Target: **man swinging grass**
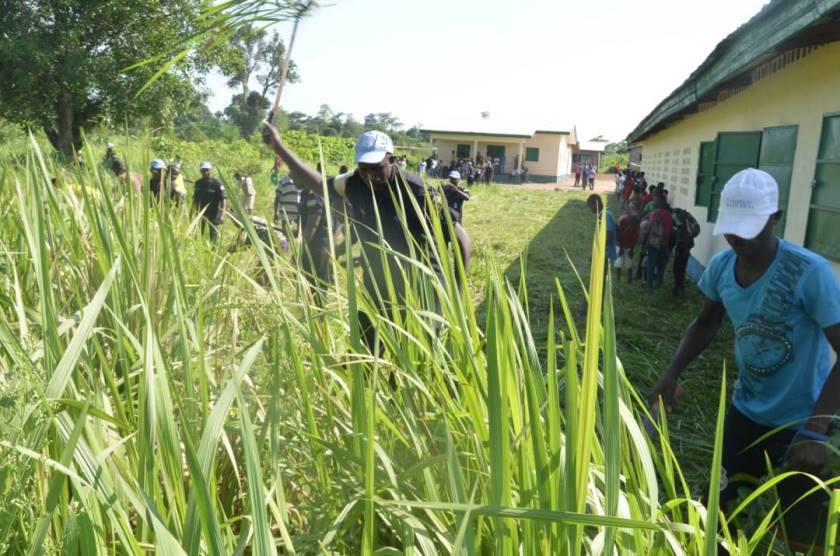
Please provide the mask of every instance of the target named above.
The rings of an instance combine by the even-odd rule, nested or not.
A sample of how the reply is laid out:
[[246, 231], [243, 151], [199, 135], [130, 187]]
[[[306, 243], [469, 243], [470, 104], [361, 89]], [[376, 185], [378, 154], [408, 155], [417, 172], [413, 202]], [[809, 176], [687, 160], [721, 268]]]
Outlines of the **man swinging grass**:
[[[840, 352], [840, 285], [829, 262], [806, 249], [776, 237], [774, 229], [783, 214], [778, 205], [778, 187], [772, 176], [760, 170], [748, 169], [736, 174], [724, 187], [714, 235], [724, 235], [731, 248], [712, 257], [698, 285], [706, 298], [698, 317], [689, 326], [672, 361], [651, 392], [649, 402], [657, 409], [660, 398], [669, 413], [678, 401], [678, 379], [687, 366], [707, 348], [718, 335], [724, 315], [728, 315], [735, 329], [735, 353], [739, 374], [724, 430], [720, 504], [724, 508], [738, 497], [738, 490], [751, 487], [742, 477], [759, 478], [767, 473], [765, 454], [773, 464], [817, 475], [826, 464], [828, 435], [833, 418], [840, 406], [840, 372], [836, 363], [832, 368], [829, 346]], [[794, 506], [785, 516], [786, 531], [792, 546], [808, 546], [822, 539], [819, 529], [824, 526], [826, 512], [819, 493]], [[803, 475], [783, 480], [778, 488], [783, 511], [815, 484]], [[781, 432], [769, 433], [780, 426]]]
[[[353, 171], [326, 180], [329, 193], [345, 201], [354, 239], [360, 243], [365, 267], [364, 283], [375, 302], [385, 309], [389, 281], [393, 284], [398, 300], [402, 301], [407, 287], [397, 265], [399, 258], [389, 254], [383, 260], [380, 242], [387, 244], [391, 250], [402, 256], [411, 257], [412, 244], [428, 256], [430, 267], [439, 280], [443, 279], [440, 263], [433, 247], [434, 239], [425, 236], [424, 223], [431, 229], [428, 217], [437, 207], [427, 206], [427, 190], [419, 176], [397, 170], [392, 140], [380, 131], [368, 131], [360, 136], [357, 142], [355, 159], [358, 167]], [[287, 164], [292, 178], [298, 186], [319, 196], [323, 195], [321, 176], [297, 157], [282, 141], [279, 132], [274, 126], [266, 125], [264, 139]], [[457, 220], [453, 218], [455, 241], [465, 269], [469, 265], [471, 246], [468, 236]], [[369, 347], [373, 345], [374, 327], [368, 315], [359, 313], [363, 336]], [[409, 197], [413, 197], [420, 208], [419, 214], [414, 208]], [[448, 234], [443, 213], [439, 213], [444, 226], [444, 234]], [[381, 239], [377, 228], [381, 223]]]

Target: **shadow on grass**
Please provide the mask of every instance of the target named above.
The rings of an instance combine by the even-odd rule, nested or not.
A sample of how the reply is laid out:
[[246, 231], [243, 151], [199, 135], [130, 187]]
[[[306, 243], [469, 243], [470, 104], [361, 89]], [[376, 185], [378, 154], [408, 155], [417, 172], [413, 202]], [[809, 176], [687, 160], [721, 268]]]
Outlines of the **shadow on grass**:
[[[531, 328], [537, 348], [542, 352], [546, 344], [549, 313], [553, 298], [558, 330], [566, 330], [565, 322], [562, 318], [562, 312], [557, 301], [557, 280], [561, 283], [573, 313], [584, 301], [585, 297], [575, 269], [580, 273], [580, 279], [587, 283], [594, 221], [594, 215], [583, 200], [569, 199], [528, 243], [521, 253], [504, 271], [504, 275], [513, 288], [527, 293], [524, 301], [528, 311]], [[479, 322], [483, 328], [485, 321], [485, 306], [483, 302], [477, 309]], [[523, 267], [525, 272], [524, 283], [522, 281]]]
[[[515, 289], [520, 289], [524, 260], [526, 301], [531, 329], [537, 349], [544, 357], [550, 308], [553, 300], [557, 331], [567, 329], [557, 297], [557, 280], [562, 286], [578, 328], [582, 332], [584, 317], [579, 310], [584, 304], [583, 284], [588, 286], [594, 215], [581, 197], [567, 200], [547, 223], [530, 240], [517, 258], [505, 269], [505, 276]], [[667, 365], [678, 346], [681, 336], [695, 316], [704, 298], [692, 283], [688, 282], [686, 296], [680, 300], [672, 297], [673, 275], [669, 264], [663, 288], [648, 292], [640, 281], [614, 282], [613, 293], [615, 307], [618, 354], [629, 380], [643, 396]], [[684, 374], [682, 381], [685, 393], [682, 405], [670, 422], [673, 447], [681, 461], [689, 483], [694, 489], [704, 486], [712, 445], [718, 395], [724, 359], [728, 361], [728, 368], [733, 369], [731, 326], [727, 322], [719, 338]], [[478, 305], [478, 318], [483, 328], [485, 320], [485, 305]], [[620, 209], [610, 206], [617, 219], [621, 214]], [[734, 384], [734, 377], [730, 376], [729, 385]]]

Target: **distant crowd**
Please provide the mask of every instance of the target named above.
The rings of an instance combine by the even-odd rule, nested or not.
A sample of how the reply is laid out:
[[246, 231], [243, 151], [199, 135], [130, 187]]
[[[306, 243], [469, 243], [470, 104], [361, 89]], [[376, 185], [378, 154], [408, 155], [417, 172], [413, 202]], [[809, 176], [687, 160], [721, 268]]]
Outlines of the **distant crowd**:
[[[476, 154], [475, 158], [459, 156], [453, 150], [449, 163], [444, 163], [435, 150], [430, 156], [420, 161], [418, 167], [418, 175], [436, 178], [441, 178], [449, 176], [451, 172], [456, 171], [466, 182], [468, 187], [478, 184], [489, 184], [494, 182], [499, 175], [506, 173], [506, 167], [505, 157]], [[529, 182], [528, 173], [528, 168], [517, 154], [513, 161], [513, 167], [510, 172], [511, 177], [518, 183], [525, 183]]]
[[[628, 281], [642, 280], [649, 291], [663, 286], [664, 274], [669, 260], [673, 255], [674, 296], [683, 296], [685, 292], [685, 278], [691, 250], [694, 246], [694, 239], [700, 234], [700, 224], [687, 210], [672, 207], [669, 201], [669, 193], [664, 183], [648, 184], [645, 173], [632, 170], [622, 170], [617, 173], [615, 194], [624, 212], [617, 221], [610, 210], [603, 211], [607, 220], [607, 258], [616, 270], [616, 279], [620, 281], [624, 272]], [[603, 207], [599, 196], [593, 194], [587, 201], [594, 211], [601, 213]]]

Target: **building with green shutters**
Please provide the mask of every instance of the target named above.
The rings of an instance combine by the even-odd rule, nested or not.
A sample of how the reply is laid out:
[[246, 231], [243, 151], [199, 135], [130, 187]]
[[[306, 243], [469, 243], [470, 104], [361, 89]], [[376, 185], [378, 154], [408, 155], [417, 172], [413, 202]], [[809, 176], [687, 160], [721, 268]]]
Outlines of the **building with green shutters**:
[[704, 228], [693, 251], [692, 275], [698, 275], [713, 254], [727, 247], [724, 237], [712, 237], [722, 187], [733, 174], [747, 167], [761, 168], [774, 175], [780, 185], [780, 200], [786, 216], [777, 231], [782, 237], [808, 248], [831, 260], [840, 273], [840, 0], [773, 0], [751, 19], [722, 41], [685, 82], [666, 98], [631, 132], [627, 139], [650, 183], [665, 182], [673, 205], [691, 211]]

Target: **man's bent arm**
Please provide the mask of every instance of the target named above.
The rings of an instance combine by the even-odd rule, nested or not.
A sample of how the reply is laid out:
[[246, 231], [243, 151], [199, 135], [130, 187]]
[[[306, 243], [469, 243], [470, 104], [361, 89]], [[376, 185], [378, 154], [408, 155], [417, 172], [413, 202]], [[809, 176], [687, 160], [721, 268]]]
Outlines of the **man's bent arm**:
[[264, 140], [277, 153], [288, 166], [292, 179], [297, 185], [310, 191], [319, 196], [323, 196], [322, 178], [323, 177], [296, 156], [282, 141], [278, 130], [272, 124], [266, 124], [264, 130]]
[[467, 233], [459, 223], [454, 223], [454, 230], [459, 247], [465, 273], [468, 272], [471, 258], [471, 241]]
[[[812, 416], [805, 425], [806, 428], [825, 434], [832, 421], [831, 416], [835, 415], [840, 407], [840, 357], [838, 357], [824, 385], [813, 411]], [[836, 353], [840, 354], [840, 323], [823, 330], [830, 344]]]

